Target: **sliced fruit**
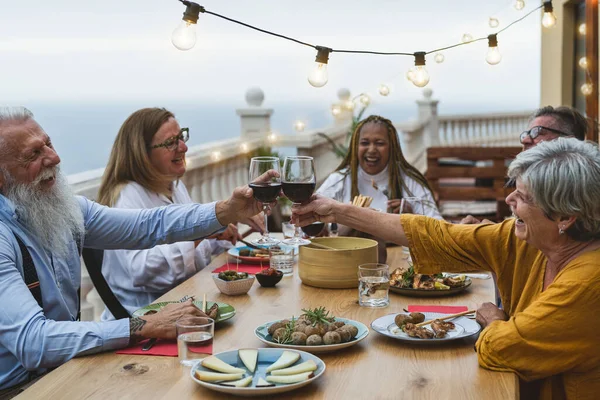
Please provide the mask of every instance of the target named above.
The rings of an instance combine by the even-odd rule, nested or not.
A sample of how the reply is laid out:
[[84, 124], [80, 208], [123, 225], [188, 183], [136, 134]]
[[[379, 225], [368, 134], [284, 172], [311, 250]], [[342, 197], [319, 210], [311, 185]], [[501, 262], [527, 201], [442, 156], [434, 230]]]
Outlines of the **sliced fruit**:
[[279, 369], [285, 368], [297, 362], [300, 357], [300, 353], [285, 350], [276, 362], [267, 367], [266, 372], [270, 372]]
[[257, 363], [258, 351], [257, 349], [239, 349], [238, 353], [243, 363], [249, 371], [253, 373], [255, 371]]
[[258, 380], [258, 381], [255, 387], [273, 387], [276, 386], [272, 383], [270, 383], [263, 379], [264, 378], [259, 377]]
[[196, 371], [196, 377], [200, 380], [207, 382], [229, 381], [233, 381], [238, 380], [243, 378], [243, 373], [230, 373], [232, 374], [206, 371]]
[[450, 286], [448, 286], [444, 284], [439, 282], [435, 282], [434, 285], [435, 289], [446, 290], [450, 289]]
[[211, 356], [202, 360], [201, 365], [207, 368], [220, 372], [232, 374], [241, 373], [245, 373], [245, 370], [241, 368], [237, 368], [230, 365], [215, 356]]
[[300, 374], [280, 376], [267, 376], [266, 379], [268, 382], [275, 383], [290, 384], [305, 381], [309, 379], [315, 375], [311, 372], [306, 372]]
[[313, 360], [309, 360], [305, 362], [291, 367], [275, 370], [270, 373], [274, 376], [293, 375], [308, 372], [314, 371], [318, 368], [316, 364]]
[[247, 377], [239, 380], [224, 383], [220, 383], [220, 385], [234, 387], [246, 387], [250, 385], [253, 379], [252, 375]]

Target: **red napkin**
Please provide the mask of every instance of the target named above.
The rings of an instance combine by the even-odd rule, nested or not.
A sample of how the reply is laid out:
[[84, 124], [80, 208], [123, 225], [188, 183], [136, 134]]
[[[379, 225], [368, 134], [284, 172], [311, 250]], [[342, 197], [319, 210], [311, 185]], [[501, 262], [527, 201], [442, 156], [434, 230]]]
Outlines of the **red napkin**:
[[225, 264], [217, 268], [212, 272], [217, 273], [222, 272], [227, 270], [231, 270], [241, 272], [245, 272], [251, 274], [255, 274], [259, 272], [263, 269], [269, 268], [269, 262], [261, 264], [244, 264], [240, 263], [240, 264], [233, 263]]
[[469, 310], [467, 306], [454, 306], [432, 305], [408, 305], [407, 309], [410, 312], [429, 312], [433, 313], [454, 314]]
[[[152, 348], [146, 351], [142, 351], [142, 348], [149, 339], [148, 339], [126, 348], [116, 351], [116, 354], [150, 355], [163, 356], [178, 357], [177, 341], [173, 340], [158, 339]], [[206, 354], [212, 354], [213, 349], [212, 344], [198, 347], [191, 351]]]

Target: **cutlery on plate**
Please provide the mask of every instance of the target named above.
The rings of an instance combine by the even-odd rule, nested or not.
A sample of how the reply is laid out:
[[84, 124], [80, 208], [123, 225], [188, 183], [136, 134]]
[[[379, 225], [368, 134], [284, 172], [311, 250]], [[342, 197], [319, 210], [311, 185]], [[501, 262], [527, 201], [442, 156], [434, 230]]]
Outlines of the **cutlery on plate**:
[[251, 243], [246, 241], [247, 240], [241, 239], [239, 239], [237, 240], [243, 243], [247, 246], [254, 249], [264, 249], [260, 247]]
[[468, 314], [472, 314], [476, 312], [476, 310], [469, 310], [463, 312], [454, 314], [439, 318], [433, 319], [416, 324], [415, 325], [415, 326], [420, 327], [430, 324], [436, 320], [440, 320], [442, 321], [455, 318], [460, 316], [464, 316]]
[[[143, 351], [147, 351], [151, 349], [154, 345], [158, 339], [156, 338], [151, 338], [142, 348], [141, 350]], [[194, 296], [186, 295], [185, 296], [181, 298], [178, 302], [179, 303], [181, 303], [191, 299], [193, 300]]]

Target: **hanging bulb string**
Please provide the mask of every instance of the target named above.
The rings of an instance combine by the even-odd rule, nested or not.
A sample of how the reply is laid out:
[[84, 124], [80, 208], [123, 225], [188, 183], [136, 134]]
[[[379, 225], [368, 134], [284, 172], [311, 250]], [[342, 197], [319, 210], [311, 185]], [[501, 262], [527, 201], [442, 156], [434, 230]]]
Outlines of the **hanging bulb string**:
[[[252, 29], [265, 34], [277, 37], [303, 45], [317, 50], [318, 46], [287, 36], [251, 25], [243, 22], [208, 10], [201, 6], [201, 13], [209, 14], [233, 23]], [[336, 49], [331, 48], [330, 52], [358, 54], [386, 55], [399, 56], [414, 56], [414, 52], [385, 52], [366, 50], [358, 50]], [[429, 54], [484, 40], [487, 40], [487, 35], [467, 42], [463, 42], [448, 46], [425, 52], [426, 55]], [[544, 3], [529, 12], [522, 17], [514, 21], [496, 33], [496, 35], [504, 31], [515, 24], [521, 21], [536, 11], [544, 7]], [[177, 0], [187, 6], [193, 2], [185, 0]]]

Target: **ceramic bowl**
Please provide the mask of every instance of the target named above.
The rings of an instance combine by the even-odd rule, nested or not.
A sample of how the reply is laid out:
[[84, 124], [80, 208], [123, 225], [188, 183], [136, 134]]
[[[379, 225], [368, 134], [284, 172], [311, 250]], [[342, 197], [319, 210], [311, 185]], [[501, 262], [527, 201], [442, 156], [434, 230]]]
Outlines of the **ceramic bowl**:
[[280, 282], [283, 276], [283, 272], [277, 270], [277, 274], [269, 275], [258, 273], [255, 276], [261, 286], [266, 287], [273, 287], [279, 282]]
[[213, 280], [218, 289], [224, 294], [229, 295], [239, 295], [244, 294], [248, 292], [252, 286], [255, 280], [255, 275], [249, 275], [248, 278], [238, 280], [228, 281], [223, 280], [218, 277], [218, 274], [213, 274]]

